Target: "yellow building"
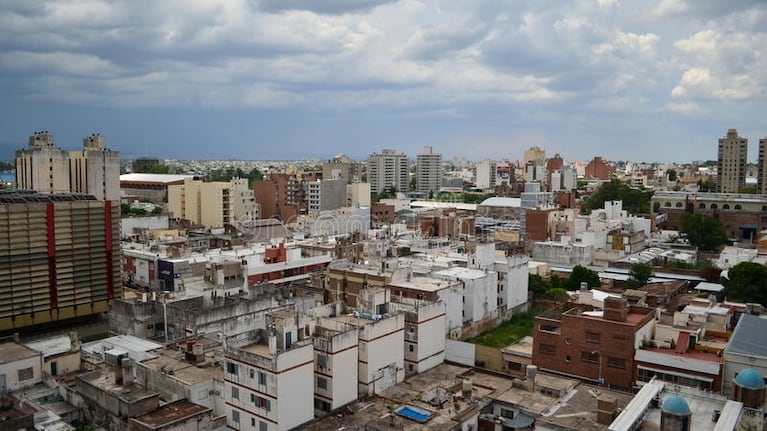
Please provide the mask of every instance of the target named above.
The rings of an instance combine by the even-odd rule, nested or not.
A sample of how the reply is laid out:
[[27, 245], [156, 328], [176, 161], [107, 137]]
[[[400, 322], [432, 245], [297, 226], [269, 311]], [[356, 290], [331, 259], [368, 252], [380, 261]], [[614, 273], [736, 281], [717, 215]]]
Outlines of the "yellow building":
[[258, 219], [259, 212], [253, 192], [248, 187], [247, 179], [235, 178], [228, 182], [207, 182], [186, 178], [182, 185], [168, 185], [168, 208], [173, 217], [189, 220], [193, 223], [203, 225], [209, 228], [223, 227], [227, 225], [238, 226]]

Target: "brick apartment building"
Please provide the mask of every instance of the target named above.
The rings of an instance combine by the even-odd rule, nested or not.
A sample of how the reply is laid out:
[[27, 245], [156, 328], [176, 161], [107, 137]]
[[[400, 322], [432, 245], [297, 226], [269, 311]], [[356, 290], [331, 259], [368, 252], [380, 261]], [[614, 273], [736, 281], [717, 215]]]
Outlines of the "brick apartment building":
[[625, 298], [608, 297], [604, 302], [604, 311], [587, 311], [583, 308], [574, 307], [563, 312], [553, 309], [536, 316], [534, 323], [533, 363], [544, 370], [593, 381], [621, 388], [631, 388], [636, 380], [634, 358], [635, 351], [641, 344], [643, 340], [652, 338], [652, 326], [654, 318], [654, 310], [643, 307], [630, 306]]
[[303, 181], [295, 175], [282, 173], [275, 173], [270, 175], [269, 179], [257, 181], [253, 181], [253, 188], [256, 201], [260, 206], [260, 218], [271, 218], [276, 217], [285, 223], [294, 222], [298, 215], [305, 211], [304, 194]]
[[378, 269], [354, 266], [340, 262], [335, 264], [331, 264], [327, 269], [327, 285], [325, 302], [339, 300], [344, 302], [349, 306], [354, 308], [358, 306], [358, 297], [362, 289], [369, 287], [379, 287], [384, 288], [391, 282], [393, 272], [386, 268]]
[[371, 208], [371, 221], [374, 227], [380, 227], [389, 224], [394, 223], [395, 219], [395, 206], [378, 202], [373, 204]]
[[615, 171], [614, 167], [609, 164], [601, 157], [596, 156], [588, 163], [585, 168], [585, 178], [607, 180], [611, 179]]

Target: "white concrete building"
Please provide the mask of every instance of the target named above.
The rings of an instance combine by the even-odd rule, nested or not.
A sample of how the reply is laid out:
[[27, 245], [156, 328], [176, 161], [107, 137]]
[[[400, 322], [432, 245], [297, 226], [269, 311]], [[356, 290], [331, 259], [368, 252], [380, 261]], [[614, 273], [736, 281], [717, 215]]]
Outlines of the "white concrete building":
[[529, 273], [529, 259], [527, 255], [522, 254], [503, 257], [495, 261], [494, 269], [498, 274], [498, 304], [499, 312], [503, 312], [515, 310], [521, 307], [526, 308], [528, 301]]
[[21, 390], [33, 386], [42, 381], [42, 353], [41, 353], [14, 341], [10, 341], [0, 344], [0, 392]]
[[346, 199], [347, 185], [344, 179], [326, 179], [306, 182], [304, 184], [306, 195], [307, 210], [311, 212], [315, 212], [331, 210], [336, 210], [346, 205]]
[[496, 162], [489, 160], [484, 160], [477, 163], [476, 167], [475, 184], [478, 189], [493, 189], [496, 185]]
[[408, 159], [406, 155], [391, 149], [385, 149], [380, 153], [374, 153], [369, 156], [367, 162], [367, 180], [370, 184], [371, 192], [377, 194], [387, 190], [395, 190], [399, 192], [404, 192], [408, 190], [409, 184], [409, 172]]
[[345, 405], [357, 399], [358, 393], [359, 332], [357, 327], [329, 318], [319, 318], [313, 335], [314, 351], [314, 407], [316, 416], [322, 415]]
[[455, 266], [450, 268], [434, 272], [432, 276], [446, 280], [455, 280], [459, 281], [463, 284], [462, 301], [463, 305], [462, 310], [462, 324], [469, 324], [475, 323], [485, 319], [497, 317], [498, 301], [498, 273], [493, 270], [482, 270]]
[[225, 350], [224, 395], [226, 406], [227, 427], [238, 430], [280, 431], [293, 429], [311, 420], [314, 416], [314, 398], [312, 389], [314, 385], [314, 348], [306, 327], [298, 327], [296, 320], [302, 321], [293, 309], [287, 309], [268, 313], [268, 329], [257, 332], [263, 337], [259, 339], [248, 337], [228, 340]]
[[422, 300], [406, 298], [399, 299], [395, 298], [390, 304], [391, 312], [404, 312], [405, 316], [404, 348], [405, 374], [409, 376], [424, 372], [444, 362], [445, 356], [445, 343], [446, 305], [442, 302], [433, 302]]
[[417, 155], [416, 172], [416, 190], [421, 193], [427, 194], [432, 193], [437, 193], [440, 189], [442, 182], [442, 154], [434, 153], [431, 146], [425, 146], [423, 151]]

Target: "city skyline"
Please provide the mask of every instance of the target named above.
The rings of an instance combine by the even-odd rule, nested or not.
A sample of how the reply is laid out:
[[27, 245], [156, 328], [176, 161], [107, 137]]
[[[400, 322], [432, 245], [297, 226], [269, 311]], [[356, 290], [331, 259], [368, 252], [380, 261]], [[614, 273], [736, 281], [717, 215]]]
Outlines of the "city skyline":
[[755, 160], [757, 143], [767, 135], [763, 120], [767, 82], [767, 34], [762, 29], [767, 19], [767, 6], [757, 1], [732, 2], [665, 0], [651, 2], [603, 0], [568, 4], [535, 2], [367, 1], [321, 2], [253, 0], [240, 2], [124, 3], [54, 1], [38, 4], [17, 1], [5, 4], [0, 14], [2, 24], [0, 128], [0, 159], [10, 159], [34, 131], [47, 130], [54, 134], [58, 148], [71, 149], [93, 131], [106, 135], [107, 145], [129, 159], [144, 156], [181, 159], [325, 159], [342, 152], [357, 160], [388, 147], [414, 157], [423, 146], [431, 146], [447, 160], [459, 155], [470, 159], [520, 159], [527, 147], [544, 146], [549, 157], [559, 152], [567, 161], [603, 156], [606, 160], [669, 161], [716, 160], [718, 139], [731, 127], [749, 140], [749, 161]]

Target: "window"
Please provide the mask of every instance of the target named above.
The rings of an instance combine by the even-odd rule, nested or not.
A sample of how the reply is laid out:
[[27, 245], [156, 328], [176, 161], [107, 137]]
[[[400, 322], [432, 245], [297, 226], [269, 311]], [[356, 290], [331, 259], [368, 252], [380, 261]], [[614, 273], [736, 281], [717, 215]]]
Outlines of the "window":
[[597, 352], [590, 352], [582, 351], [581, 354], [581, 359], [583, 362], [592, 363], [598, 363], [599, 361], [599, 353]]
[[501, 417], [512, 419], [514, 418], [514, 411], [502, 408], [501, 409]]
[[539, 326], [539, 330], [543, 332], [549, 332], [559, 334], [560, 332], [560, 328], [558, 325], [548, 324], [542, 324]]
[[240, 419], [240, 412], [236, 410], [232, 410], [232, 421], [236, 423], [239, 423]]
[[718, 209], [718, 205], [716, 203], [712, 203], [710, 206], [710, 208], [714, 210]]
[[608, 357], [607, 363], [608, 367], [624, 370], [626, 367], [626, 363], [625, 359], [622, 358]]
[[739, 204], [736, 204], [734, 207], [735, 210], [741, 210], [742, 208], [743, 207]]
[[259, 385], [266, 385], [266, 373], [262, 372], [259, 372], [258, 375], [258, 381]]
[[599, 344], [600, 342], [601, 335], [598, 333], [587, 331], [585, 335], [585, 341], [588, 343]]
[[320, 389], [327, 389], [327, 380], [326, 378], [318, 377], [317, 380], [317, 387]]
[[414, 346], [413, 344], [409, 344], [409, 352], [413, 352], [414, 350]]
[[255, 378], [255, 371], [254, 369], [250, 369], [249, 371], [250, 377], [251, 379]]
[[726, 210], [730, 209], [730, 208], [729, 204], [723, 204], [722, 208]]
[[706, 207], [707, 206], [703, 203], [700, 203], [699, 206], [700, 209], [705, 209]]
[[413, 364], [408, 364], [408, 370], [409, 372], [413, 372], [414, 371], [414, 367]]
[[238, 399], [239, 401], [239, 388], [233, 386], [231, 390], [233, 400], [234, 399]]
[[546, 344], [540, 344], [539, 346], [539, 350], [541, 354], [548, 355], [552, 356], [556, 354], [556, 347], [552, 345]]
[[21, 381], [32, 379], [34, 375], [33, 373], [33, 369], [34, 368], [30, 367], [29, 368], [19, 369], [18, 372], [18, 380]]
[[231, 374], [236, 374], [237, 372], [237, 366], [236, 364], [231, 362], [227, 362], [227, 372]]
[[255, 418], [251, 418], [251, 427], [255, 427], [256, 426], [256, 422]]
[[268, 431], [268, 426], [266, 422], [260, 421], [259, 427], [259, 431]]
[[258, 407], [264, 409], [268, 411], [270, 410], [270, 401], [267, 399], [257, 396], [255, 398], [255, 402], [254, 404]]
[[317, 367], [323, 369], [327, 367], [327, 356], [325, 355], [317, 355]]

